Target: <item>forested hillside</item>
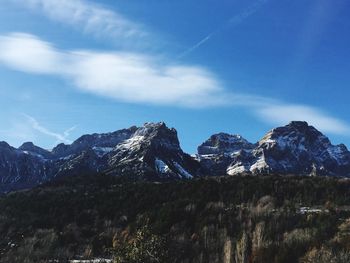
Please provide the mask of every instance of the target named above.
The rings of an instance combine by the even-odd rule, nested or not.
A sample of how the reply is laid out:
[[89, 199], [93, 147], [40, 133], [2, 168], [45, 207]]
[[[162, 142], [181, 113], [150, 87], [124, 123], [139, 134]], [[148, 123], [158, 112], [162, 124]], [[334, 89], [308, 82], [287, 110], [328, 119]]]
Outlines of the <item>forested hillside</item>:
[[101, 175], [63, 178], [32, 190], [12, 193], [0, 198], [0, 262], [49, 262], [54, 259], [58, 262], [66, 262], [72, 259], [86, 259], [99, 258], [112, 259], [116, 262], [164, 262], [237, 263], [260, 262], [272, 263], [305, 262], [350, 262], [350, 181], [346, 179], [298, 177], [225, 177], [161, 183], [123, 181], [123, 179]]

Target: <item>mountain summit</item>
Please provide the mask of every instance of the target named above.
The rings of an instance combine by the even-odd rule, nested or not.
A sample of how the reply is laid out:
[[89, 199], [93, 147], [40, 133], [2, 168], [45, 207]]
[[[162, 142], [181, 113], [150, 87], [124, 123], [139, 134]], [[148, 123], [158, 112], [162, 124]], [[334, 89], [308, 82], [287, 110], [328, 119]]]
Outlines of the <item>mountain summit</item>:
[[231, 152], [232, 146], [227, 144], [227, 148], [230, 154], [222, 154], [226, 151], [225, 149], [218, 153], [213, 153], [208, 156], [202, 154], [202, 145], [198, 150], [199, 160], [206, 165], [210, 159], [213, 167], [224, 162], [225, 164], [230, 163], [226, 168], [227, 175], [248, 174], [256, 175], [271, 174], [286, 174], [309, 175], [350, 176], [350, 153], [345, 145], [332, 145], [327, 137], [313, 127], [308, 125], [306, 122], [294, 121], [283, 127], [276, 128], [270, 131], [256, 144], [243, 143], [241, 148]]
[[50, 151], [41, 148], [30, 142], [25, 143], [17, 149], [4, 142], [0, 142], [0, 192], [4, 192], [18, 189], [29, 188], [61, 176], [72, 176], [82, 174], [90, 174], [103, 173], [115, 176], [122, 176], [135, 180], [148, 180], [155, 181], [181, 179], [188, 179], [200, 176], [245, 175], [245, 174], [258, 175], [275, 174], [286, 175], [290, 174], [299, 175], [343, 176], [350, 177], [350, 153], [345, 145], [332, 145], [328, 138], [313, 127], [304, 122], [293, 122], [283, 127], [276, 128], [268, 132], [261, 140], [254, 144], [249, 142], [241, 136], [224, 133], [215, 134], [198, 147], [198, 153], [192, 157], [181, 150], [176, 130], [167, 127], [164, 122], [158, 123], [147, 123], [140, 127], [135, 126], [110, 133], [85, 135], [79, 138], [70, 145], [60, 144]]
[[74, 141], [71, 145], [59, 144], [51, 151], [47, 151], [28, 142], [16, 149], [4, 142], [0, 143], [0, 176], [1, 180], [0, 191], [7, 191], [31, 187], [61, 176], [72, 176], [80, 174], [88, 174], [105, 173], [117, 176], [125, 176], [138, 180], [162, 180], [192, 178], [196, 176], [199, 169], [199, 163], [181, 150], [176, 130], [170, 129], [163, 123], [147, 123], [140, 127], [132, 127], [110, 133], [85, 135]]

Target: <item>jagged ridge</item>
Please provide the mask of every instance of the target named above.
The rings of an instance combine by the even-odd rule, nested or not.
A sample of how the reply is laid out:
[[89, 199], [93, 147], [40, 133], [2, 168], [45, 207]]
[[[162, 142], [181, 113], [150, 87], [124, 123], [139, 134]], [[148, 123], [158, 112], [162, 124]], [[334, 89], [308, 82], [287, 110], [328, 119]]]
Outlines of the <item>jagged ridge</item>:
[[175, 129], [169, 129], [165, 124], [161, 123], [147, 123], [141, 127], [132, 127], [111, 133], [84, 135], [70, 145], [60, 144], [50, 151], [41, 148], [29, 142], [25, 143], [17, 149], [4, 142], [0, 142], [0, 191], [6, 191], [31, 187], [61, 176], [81, 174], [95, 174], [100, 172], [118, 176], [124, 176], [139, 180], [158, 180], [181, 179], [202, 176], [240, 175], [245, 174], [258, 175], [275, 174], [320, 175], [350, 177], [350, 153], [345, 145], [332, 145], [328, 138], [313, 127], [304, 122], [292, 122], [288, 125], [271, 130], [258, 142], [254, 144], [249, 142], [241, 136], [222, 133], [213, 135], [198, 148], [198, 152], [193, 158], [182, 151]]
[[[206, 155], [201, 154], [202, 150], [201, 145], [198, 150], [199, 160], [207, 167], [209, 158], [212, 165], [208, 167], [211, 169], [219, 164], [225, 164], [227, 175], [248, 174], [256, 175], [271, 174], [286, 174], [309, 175], [350, 176], [350, 154], [345, 145], [332, 145], [327, 137], [313, 127], [308, 125], [306, 122], [295, 121], [285, 126], [274, 129], [269, 132], [255, 145], [248, 143], [243, 139], [235, 141], [236, 145], [230, 145], [227, 147], [229, 154], [222, 155], [227, 150], [222, 150], [217, 153], [213, 153], [210, 158]], [[237, 150], [230, 151], [237, 146]]]
[[16, 149], [4, 142], [0, 143], [0, 176], [1, 180], [0, 191], [5, 191], [30, 187], [60, 176], [84, 174], [93, 174], [101, 172], [118, 176], [128, 176], [138, 180], [158, 180], [191, 178], [197, 175], [199, 164], [181, 150], [175, 129], [170, 129], [163, 123], [147, 123], [142, 127], [133, 127], [111, 133], [86, 135], [82, 136], [70, 145], [60, 144], [51, 151], [47, 151], [28, 142]]

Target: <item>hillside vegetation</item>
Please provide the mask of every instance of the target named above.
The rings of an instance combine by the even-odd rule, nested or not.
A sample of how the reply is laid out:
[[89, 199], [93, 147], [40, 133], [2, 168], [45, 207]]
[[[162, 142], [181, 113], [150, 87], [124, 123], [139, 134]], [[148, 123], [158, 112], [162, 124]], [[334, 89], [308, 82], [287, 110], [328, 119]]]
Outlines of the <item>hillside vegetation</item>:
[[60, 262], [77, 259], [107, 258], [119, 263], [154, 262], [242, 263], [337, 262], [350, 262], [350, 180], [344, 179], [297, 177], [222, 177], [183, 181], [158, 183], [125, 181], [120, 178], [99, 175], [61, 178], [48, 184], [31, 190], [12, 193], [0, 198], [0, 262]]

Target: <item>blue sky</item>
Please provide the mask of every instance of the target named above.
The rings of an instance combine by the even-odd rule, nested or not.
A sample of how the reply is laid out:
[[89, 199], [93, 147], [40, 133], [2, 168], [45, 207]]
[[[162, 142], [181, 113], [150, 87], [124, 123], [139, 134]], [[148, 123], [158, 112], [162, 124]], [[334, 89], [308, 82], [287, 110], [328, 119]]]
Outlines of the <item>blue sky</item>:
[[212, 134], [221, 131], [241, 135], [254, 143], [273, 127], [286, 124], [293, 120], [305, 120], [329, 136], [334, 143], [344, 143], [350, 146], [350, 121], [348, 108], [350, 75], [350, 34], [350, 3], [346, 0], [247, 0], [243, 1], [185, 0], [172, 1], [150, 0], [107, 0], [103, 1], [69, 0], [4, 0], [0, 8], [0, 98], [1, 112], [0, 139], [17, 146], [26, 141], [32, 141], [39, 146], [50, 148], [60, 142], [69, 143], [84, 133], [107, 132], [147, 122], [165, 121], [168, 126], [177, 128], [183, 148], [192, 154], [198, 145]]

